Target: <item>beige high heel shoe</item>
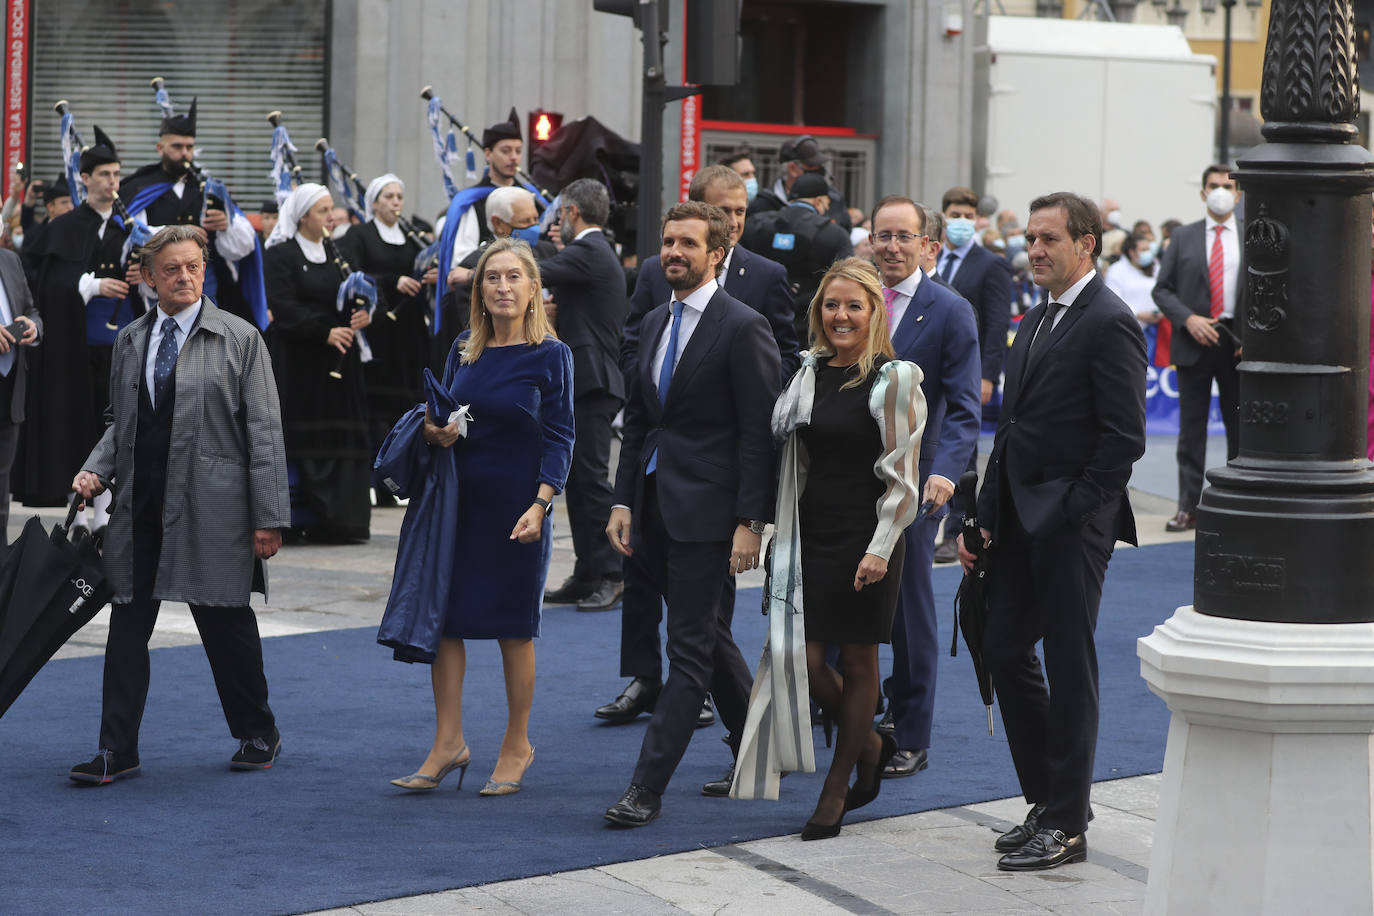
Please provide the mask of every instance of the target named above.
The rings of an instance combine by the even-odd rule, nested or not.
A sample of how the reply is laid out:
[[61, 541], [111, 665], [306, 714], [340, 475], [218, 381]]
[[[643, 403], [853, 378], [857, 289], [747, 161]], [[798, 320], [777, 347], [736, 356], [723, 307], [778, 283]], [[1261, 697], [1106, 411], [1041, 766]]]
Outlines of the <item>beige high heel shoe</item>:
[[512, 781], [496, 781], [492, 779], [488, 779], [484, 786], [478, 793], [482, 796], [497, 796], [514, 794], [520, 791], [524, 776], [532, 762], [535, 749], [532, 744], [519, 779]]
[[471, 756], [466, 743], [453, 758], [433, 776], [417, 772], [405, 777], [390, 780], [391, 784], [410, 791], [428, 791], [437, 788], [446, 776], [457, 768], [460, 772], [458, 787], [460, 791]]

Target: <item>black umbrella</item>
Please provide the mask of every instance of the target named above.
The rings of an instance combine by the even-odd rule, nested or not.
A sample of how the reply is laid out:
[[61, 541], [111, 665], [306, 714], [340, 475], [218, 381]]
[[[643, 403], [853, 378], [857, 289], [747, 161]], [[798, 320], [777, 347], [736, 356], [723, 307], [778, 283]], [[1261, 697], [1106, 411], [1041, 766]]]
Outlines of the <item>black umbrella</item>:
[[957, 490], [965, 510], [962, 532], [965, 549], [976, 557], [973, 567], [966, 572], [956, 594], [954, 606], [956, 625], [951, 647], [951, 656], [957, 655], [958, 633], [962, 633], [972, 661], [981, 697], [986, 707], [989, 736], [994, 733], [992, 710], [994, 691], [991, 676], [983, 662], [983, 643], [988, 612], [987, 595], [987, 580], [990, 558], [984, 546], [979, 523], [973, 510], [976, 504], [977, 476], [976, 471], [968, 471], [960, 479]]
[[70, 536], [78, 502], [74, 501], [65, 521], [48, 534], [37, 515], [29, 520], [18, 538], [9, 547], [0, 566], [0, 717], [4, 714], [45, 663], [112, 598], [113, 591], [108, 584], [96, 545], [85, 529], [76, 529], [75, 537]]

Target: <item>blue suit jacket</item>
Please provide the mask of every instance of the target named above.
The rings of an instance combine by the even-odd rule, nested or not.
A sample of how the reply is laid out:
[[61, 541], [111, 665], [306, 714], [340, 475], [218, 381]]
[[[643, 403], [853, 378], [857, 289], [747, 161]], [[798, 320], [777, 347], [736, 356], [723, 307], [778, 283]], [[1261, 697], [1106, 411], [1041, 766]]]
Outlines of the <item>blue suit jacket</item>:
[[[785, 268], [736, 244], [731, 259], [728, 274], [717, 279], [728, 294], [763, 315], [767, 320], [776, 343], [781, 363], [781, 380], [789, 379], [800, 366], [799, 346], [794, 325], [794, 308]], [[628, 376], [634, 371], [637, 355], [640, 322], [651, 310], [669, 301], [672, 292], [662, 271], [659, 257], [655, 254], [641, 265], [630, 301], [630, 313], [624, 328], [619, 359], [621, 369]]]
[[1004, 258], [975, 243], [954, 275], [951, 284], [954, 290], [972, 305], [981, 349], [981, 378], [997, 384], [1000, 376], [1007, 347], [1006, 339], [1010, 321], [1011, 289], [1012, 276], [1010, 266]]
[[968, 302], [947, 288], [923, 276], [891, 339], [898, 358], [916, 362], [924, 376], [922, 387], [928, 414], [922, 441], [919, 469], [922, 479], [932, 472], [957, 483], [976, 445], [981, 421], [981, 365], [976, 324]]
[[[765, 320], [758, 314], [720, 289], [713, 295], [678, 360], [665, 403], [660, 401], [652, 368], [655, 346], [637, 347], [636, 362], [627, 380], [631, 392], [625, 407], [623, 438], [615, 484], [615, 502], [630, 507], [638, 528], [647, 462], [657, 448], [656, 491], [667, 533], [675, 540], [690, 542], [729, 541], [739, 519], [772, 520], [775, 471], [770, 420], [781, 384], [776, 350]], [[671, 319], [667, 298], [641, 322], [645, 340], [657, 343]]]

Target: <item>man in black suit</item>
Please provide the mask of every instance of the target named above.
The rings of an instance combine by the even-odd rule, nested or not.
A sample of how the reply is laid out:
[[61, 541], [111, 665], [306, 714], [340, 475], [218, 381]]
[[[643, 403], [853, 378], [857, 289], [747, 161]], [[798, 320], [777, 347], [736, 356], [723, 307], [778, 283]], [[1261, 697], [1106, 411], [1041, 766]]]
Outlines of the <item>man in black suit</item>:
[[625, 414], [624, 436], [616, 480], [616, 500], [606, 532], [612, 543], [628, 559], [625, 604], [667, 601], [669, 672], [646, 732], [630, 787], [604, 815], [612, 824], [641, 827], [659, 815], [660, 799], [689, 742], [708, 689], [714, 698], [736, 753], [748, 706], [751, 676], [730, 631], [730, 610], [722, 602], [726, 577], [758, 566], [762, 530], [772, 515], [774, 463], [770, 418], [780, 387], [779, 363], [767, 321], [719, 287], [716, 278], [729, 246], [729, 222], [719, 209], [694, 200], [673, 206], [664, 217], [660, 261], [674, 296], [650, 312], [641, 324], [642, 339]]
[[[984, 656], [996, 692], [1010, 749], [1025, 799], [1033, 805], [1025, 821], [996, 840], [1000, 870], [1038, 870], [1083, 860], [1098, 723], [1098, 673], [1094, 634], [1105, 570], [1117, 539], [1136, 544], [1135, 524], [1126, 490], [1133, 464], [1144, 452], [1146, 354], [1143, 335], [1130, 309], [1104, 283], [1093, 268], [1101, 249], [1096, 205], [1074, 194], [1056, 193], [1033, 200], [1026, 234], [1035, 282], [1049, 291], [1049, 299], [1028, 312], [1007, 358], [1005, 399], [977, 509], [984, 542], [992, 551]], [[974, 560], [960, 538], [960, 558], [967, 569]], [[1044, 676], [1033, 648], [1043, 638]]]
[[1215, 379], [1226, 435], [1228, 461], [1238, 455], [1239, 352], [1242, 323], [1234, 319], [1244, 311], [1245, 294], [1244, 283], [1243, 224], [1235, 218], [1236, 185], [1225, 165], [1210, 165], [1204, 173], [1201, 195], [1208, 213], [1204, 219], [1175, 229], [1164, 255], [1152, 297], [1176, 330], [1171, 339], [1170, 354], [1176, 367], [1179, 408], [1179, 432], [1177, 442], [1179, 489], [1177, 514], [1166, 523], [1166, 531], [1177, 532], [1194, 528], [1196, 508], [1203, 485], [1212, 383]]
[[[34, 302], [20, 258], [13, 250], [0, 248], [0, 534], [6, 533], [10, 506], [10, 473], [16, 454], [20, 426], [24, 421], [27, 384], [27, 354], [17, 348], [37, 345], [42, 329], [42, 322]], [[23, 328], [18, 334], [11, 333], [7, 328], [16, 323]]]
[[[800, 364], [799, 347], [793, 321], [793, 305], [785, 268], [739, 245], [745, 222], [748, 190], [738, 174], [726, 166], [709, 166], [697, 172], [689, 188], [689, 200], [704, 202], [723, 210], [729, 222], [728, 248], [720, 273], [720, 284], [729, 295], [756, 310], [768, 321], [780, 360], [782, 381], [790, 378]], [[617, 723], [630, 721], [643, 712], [651, 712], [662, 684], [662, 652], [658, 629], [663, 615], [661, 601], [655, 596], [650, 602], [622, 604], [620, 675], [633, 679], [615, 700], [596, 709], [597, 718]], [[657, 255], [646, 260], [638, 273], [620, 353], [620, 367], [630, 379], [637, 370], [640, 326], [645, 315], [669, 299], [673, 293]], [[734, 580], [727, 578], [722, 600], [728, 614], [734, 603]], [[703, 705], [699, 725], [711, 725], [714, 719], [709, 700]], [[707, 794], [728, 795], [728, 779], [706, 784], [716, 788]]]
[[[975, 241], [978, 197], [969, 187], [955, 186], [944, 193], [941, 206], [944, 223], [944, 239], [937, 269], [939, 276], [972, 305], [978, 330], [981, 359], [981, 404], [988, 403], [999, 381], [1006, 349], [1007, 331], [1010, 323], [1011, 275], [1010, 265], [1004, 257], [981, 246]], [[935, 563], [951, 563], [957, 560], [956, 540], [961, 527], [964, 508], [957, 496], [944, 526], [944, 541], [934, 552]], [[977, 442], [967, 470], [975, 470], [977, 463]]]
[[621, 332], [628, 310], [623, 267], [601, 228], [609, 217], [609, 197], [604, 185], [592, 179], [578, 179], [562, 189], [560, 234], [566, 245], [561, 252], [540, 262], [541, 277], [557, 305], [557, 329], [560, 339], [573, 350], [575, 443], [564, 496], [577, 560], [570, 580], [544, 597], [551, 603], [575, 601], [579, 610], [605, 610], [618, 605], [623, 589], [622, 561], [604, 536], [613, 496], [609, 478], [612, 421], [625, 401], [625, 386], [617, 361]]

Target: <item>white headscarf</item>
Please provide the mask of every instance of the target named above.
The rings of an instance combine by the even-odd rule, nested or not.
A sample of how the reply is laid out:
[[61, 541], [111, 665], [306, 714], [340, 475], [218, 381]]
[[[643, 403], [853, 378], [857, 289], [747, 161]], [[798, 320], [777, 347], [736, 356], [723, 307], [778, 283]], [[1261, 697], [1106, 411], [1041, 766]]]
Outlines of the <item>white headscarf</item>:
[[374, 219], [374, 205], [377, 198], [385, 187], [393, 183], [400, 185], [403, 193], [405, 188], [404, 181], [393, 173], [387, 173], [373, 180], [367, 187], [364, 199], [366, 220]]
[[295, 237], [298, 229], [300, 219], [321, 199], [330, 197], [330, 192], [326, 187], [315, 183], [303, 183], [295, 188], [279, 206], [278, 222], [266, 241], [264, 247], [268, 248]]

